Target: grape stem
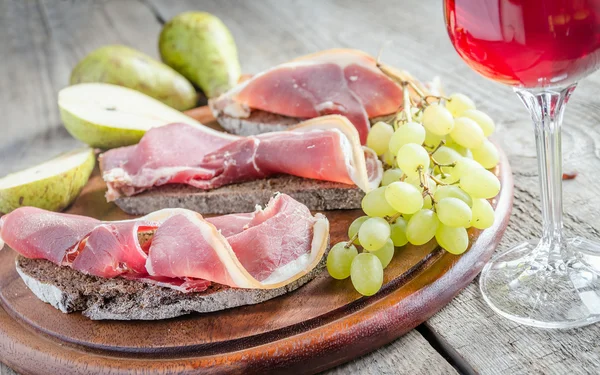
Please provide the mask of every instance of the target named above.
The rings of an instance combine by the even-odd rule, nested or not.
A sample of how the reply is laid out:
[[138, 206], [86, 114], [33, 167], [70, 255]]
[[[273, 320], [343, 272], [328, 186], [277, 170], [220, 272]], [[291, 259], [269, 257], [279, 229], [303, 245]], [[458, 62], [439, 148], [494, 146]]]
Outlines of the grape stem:
[[407, 85], [411, 87], [420, 98], [424, 102], [427, 95], [414, 83], [410, 80], [404, 79], [400, 77], [385, 65], [386, 64], [381, 63], [380, 58], [380, 54], [377, 58], [376, 63], [377, 68], [381, 70], [381, 72], [397, 83], [404, 87]]
[[432, 155], [430, 155], [430, 159], [431, 161], [434, 165], [434, 171], [436, 166], [439, 169], [440, 173], [443, 177], [446, 177], [446, 173], [444, 172], [442, 168], [445, 167], [454, 167], [456, 166], [456, 162], [449, 163], [447, 164], [438, 163]]
[[457, 181], [452, 183], [447, 183], [443, 182], [434, 176], [430, 175], [429, 177], [435, 182], [436, 182], [436, 184], [444, 186], [452, 185], [456, 185], [460, 183], [460, 180]]
[[355, 235], [350, 238], [346, 245], [343, 247], [347, 249], [351, 247], [355, 240], [356, 241], [358, 238], [358, 230]]
[[422, 98], [423, 99], [425, 103], [429, 104], [427, 100], [427, 99], [431, 98], [436, 99], [439, 101], [443, 100], [450, 101], [451, 99], [444, 96], [432, 95], [427, 95]]
[[431, 160], [436, 166], [441, 167], [454, 167], [456, 166], [456, 162], [454, 162], [446, 164], [441, 163], [437, 162], [433, 156], [430, 157]]
[[436, 178], [435, 180], [432, 176], [425, 172], [423, 167], [419, 166], [418, 170], [420, 182], [420, 185], [423, 190], [423, 198], [427, 197], [428, 196], [431, 198], [433, 210], [435, 211], [435, 202], [434, 197], [429, 188], [427, 181], [428, 178], [432, 178], [437, 184]]
[[387, 220], [389, 224], [393, 224], [397, 219], [401, 217], [402, 214], [401, 213], [397, 213], [390, 217], [386, 217], [386, 221]]
[[[435, 147], [429, 154], [432, 155], [437, 151], [444, 145], [446, 144], [446, 141], [442, 139], [438, 145], [436, 146]], [[430, 147], [429, 147], [427, 148], [432, 148]]]
[[411, 122], [412, 120], [411, 107], [411, 102], [409, 94], [408, 86], [407, 85], [407, 81], [402, 82], [403, 96], [403, 104], [404, 106], [403, 111], [407, 122]]

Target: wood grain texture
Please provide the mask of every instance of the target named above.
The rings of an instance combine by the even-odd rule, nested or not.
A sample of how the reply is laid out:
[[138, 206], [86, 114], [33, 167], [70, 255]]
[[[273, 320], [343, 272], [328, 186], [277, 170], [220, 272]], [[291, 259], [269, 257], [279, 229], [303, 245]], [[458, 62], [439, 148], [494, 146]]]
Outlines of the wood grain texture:
[[[217, 14], [231, 29], [238, 43], [244, 72], [256, 72], [305, 53], [332, 47], [355, 47], [376, 54], [385, 41], [389, 41], [384, 54], [385, 62], [403, 67], [421, 79], [440, 75], [449, 92], [458, 91], [467, 93], [497, 121], [498, 131], [494, 137], [507, 153], [515, 174], [515, 207], [509, 228], [499, 250], [539, 235], [540, 222], [536, 162], [532, 127], [524, 108], [509, 88], [485, 80], [469, 69], [455, 53], [444, 30], [441, 2], [437, 0], [369, 1], [348, 0], [256, 1], [228, 0], [176, 1], [153, 1], [149, 2], [165, 20], [184, 10], [205, 10]], [[147, 5], [133, 1], [109, 1], [92, 3], [88, 1], [0, 2], [0, 49], [3, 57], [0, 68], [0, 109], [4, 117], [0, 126], [2, 143], [23, 139], [22, 147], [0, 148], [0, 175], [46, 158], [50, 154], [72, 147], [76, 143], [65, 134], [60, 128], [55, 105], [55, 92], [67, 82], [70, 67], [87, 52], [105, 43], [120, 42], [128, 44], [156, 57], [156, 36], [160, 26]], [[493, 314], [483, 302], [475, 283], [427, 323], [461, 356], [464, 363], [482, 374], [519, 373], [600, 373], [599, 325], [572, 331], [541, 331], [517, 326]], [[564, 145], [565, 171], [579, 171], [577, 178], [564, 183], [567, 232], [598, 238], [600, 234], [600, 219], [597, 213], [600, 197], [596, 175], [600, 167], [600, 74], [594, 74], [581, 83], [570, 101], [565, 117]], [[356, 361], [356, 369], [394, 373], [399, 369], [376, 352]], [[397, 346], [408, 353], [402, 358], [415, 362], [428, 357], [412, 351], [412, 345]], [[50, 14], [48, 27], [39, 26], [44, 14]], [[428, 369], [443, 366], [436, 360]], [[419, 334], [419, 341], [431, 351]], [[403, 343], [406, 336], [395, 342]]]
[[0, 125], [0, 175], [22, 169], [28, 165], [38, 163], [74, 147], [79, 143], [71, 138], [62, 127], [56, 100], [58, 91], [67, 85], [72, 67], [89, 52], [103, 45], [117, 43], [133, 46], [153, 57], [157, 57], [157, 36], [161, 28], [150, 8], [136, 1], [94, 1], [90, 0], [74, 1], [34, 0], [30, 1], [0, 1], [0, 53], [2, 60], [0, 67], [0, 111], [2, 118]]
[[[512, 204], [512, 173], [503, 154], [498, 171], [503, 188], [493, 203], [496, 207], [496, 222], [486, 231], [470, 229], [471, 248], [465, 254], [458, 256], [444, 252], [433, 240], [422, 246], [407, 245], [400, 249], [386, 269], [382, 290], [374, 296], [364, 298], [355, 291], [349, 280], [334, 280], [324, 270], [311, 282], [294, 292], [259, 304], [240, 307], [211, 314], [196, 314], [176, 319], [155, 321], [92, 321], [79, 314], [64, 314], [34, 297], [21, 280], [14, 267], [15, 252], [6, 249], [0, 255], [0, 326], [0, 359], [28, 373], [78, 373], [84, 370], [102, 373], [110, 371], [130, 375], [143, 371], [186, 374], [200, 373], [207, 374], [237, 373], [258, 374], [266, 372], [308, 374], [327, 369], [374, 350], [408, 332], [434, 314], [473, 280], [493, 252], [504, 232]], [[106, 186], [97, 172], [67, 213], [90, 216], [105, 220], [120, 220], [130, 218], [113, 204], [108, 204], [103, 197]], [[363, 213], [359, 210], [326, 211], [331, 224], [330, 232], [331, 242], [336, 243], [347, 237], [347, 228], [351, 221]], [[41, 333], [36, 339], [11, 328], [15, 322], [25, 325], [29, 330]], [[92, 363], [82, 360], [78, 351], [99, 355]], [[32, 361], [22, 361], [28, 355]]]
[[412, 330], [401, 338], [387, 345], [372, 353], [337, 367], [327, 372], [330, 375], [345, 375], [350, 374], [373, 375], [406, 374], [448, 375], [459, 373], [437, 352], [431, 351], [431, 347], [416, 330]]

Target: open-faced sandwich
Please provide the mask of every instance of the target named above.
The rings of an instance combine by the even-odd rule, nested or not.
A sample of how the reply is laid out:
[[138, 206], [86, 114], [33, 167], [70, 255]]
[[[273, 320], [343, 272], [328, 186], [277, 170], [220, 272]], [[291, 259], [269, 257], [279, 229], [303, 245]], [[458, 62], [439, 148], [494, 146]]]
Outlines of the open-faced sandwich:
[[349, 208], [359, 208], [363, 194], [378, 186], [383, 174], [382, 163], [371, 149], [361, 146], [357, 130], [346, 118], [338, 115], [330, 115], [306, 121], [288, 130], [252, 136], [241, 137], [219, 132], [200, 124], [195, 125], [179, 123], [159, 127], [149, 130], [137, 145], [109, 150], [100, 156], [100, 166], [103, 178], [108, 186], [107, 198], [129, 213], [144, 214], [166, 207], [183, 207], [206, 213], [227, 213], [248, 211], [258, 202], [266, 202], [274, 189], [287, 193], [314, 210]]
[[195, 312], [208, 312], [261, 302], [294, 290], [314, 278], [324, 265], [329, 241], [329, 222], [322, 214], [312, 215], [306, 206], [283, 194], [276, 194], [264, 209], [258, 207], [254, 212], [206, 218], [195, 212], [183, 209], [165, 209], [134, 220], [104, 222], [88, 217], [51, 212], [31, 207], [20, 208], [0, 218], [0, 246], [4, 242], [19, 254], [16, 263], [18, 273], [37, 297], [65, 313], [79, 311], [91, 319], [138, 320], [165, 319]]
[[[331, 49], [300, 57], [262, 72], [239, 84], [220, 96], [209, 101], [209, 105], [221, 126], [231, 133], [243, 135], [251, 135], [288, 129], [304, 120], [330, 114], [344, 115], [357, 129], [362, 144], [365, 144], [370, 127], [370, 120], [396, 113], [403, 105], [403, 94], [401, 86], [382, 71], [375, 58], [361, 51], [352, 49]], [[408, 73], [394, 70], [398, 77], [413, 80]]]

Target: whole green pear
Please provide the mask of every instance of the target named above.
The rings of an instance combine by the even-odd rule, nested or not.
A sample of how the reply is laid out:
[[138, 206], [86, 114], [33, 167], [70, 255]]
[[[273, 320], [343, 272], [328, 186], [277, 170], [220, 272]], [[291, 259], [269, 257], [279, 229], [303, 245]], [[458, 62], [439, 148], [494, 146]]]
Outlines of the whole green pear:
[[195, 84], [210, 98], [218, 96], [237, 84], [241, 74], [236, 45], [231, 33], [222, 21], [214, 15], [204, 12], [187, 12], [178, 15], [165, 24], [161, 32], [159, 40], [159, 51], [163, 61]]
[[184, 77], [170, 67], [134, 49], [121, 45], [109, 45], [94, 50], [79, 62], [73, 70], [70, 79], [70, 85], [82, 83], [108, 83], [130, 88], [143, 93], [160, 101], [169, 106], [181, 111], [195, 107], [197, 102], [197, 94], [192, 84]]

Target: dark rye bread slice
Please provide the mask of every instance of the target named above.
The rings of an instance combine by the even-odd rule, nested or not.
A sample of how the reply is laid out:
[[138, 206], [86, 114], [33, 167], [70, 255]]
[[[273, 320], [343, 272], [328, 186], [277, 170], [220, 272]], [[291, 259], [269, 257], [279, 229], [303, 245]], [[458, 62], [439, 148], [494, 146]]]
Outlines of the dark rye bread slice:
[[361, 201], [365, 194], [356, 186], [325, 181], [307, 179], [286, 175], [274, 177], [225, 186], [209, 191], [205, 191], [186, 185], [164, 185], [130, 197], [120, 197], [114, 202], [125, 212], [135, 215], [144, 215], [165, 208], [185, 208], [206, 214], [222, 214], [252, 212], [257, 204], [266, 205], [271, 197], [277, 192], [284, 193], [304, 204], [311, 210], [318, 211], [340, 209], [356, 209], [361, 207]]
[[285, 116], [260, 110], [253, 110], [248, 118], [242, 118], [230, 116], [221, 111], [213, 109], [213, 114], [217, 120], [220, 126], [230, 133], [245, 136], [256, 135], [268, 132], [280, 131], [285, 130], [300, 123], [302, 119]]
[[169, 288], [161, 287], [142, 282], [120, 278], [108, 279], [87, 275], [67, 267], [60, 267], [46, 260], [25, 258], [19, 255], [16, 260], [17, 271], [27, 286], [38, 298], [65, 313], [81, 311], [83, 315], [93, 320], [156, 320], [172, 318], [196, 312], [203, 313], [217, 311], [240, 306], [260, 303], [295, 290], [317, 276], [325, 266], [325, 255], [315, 268], [299, 279], [281, 288], [268, 290], [233, 288], [214, 283], [205, 292], [183, 293]]

